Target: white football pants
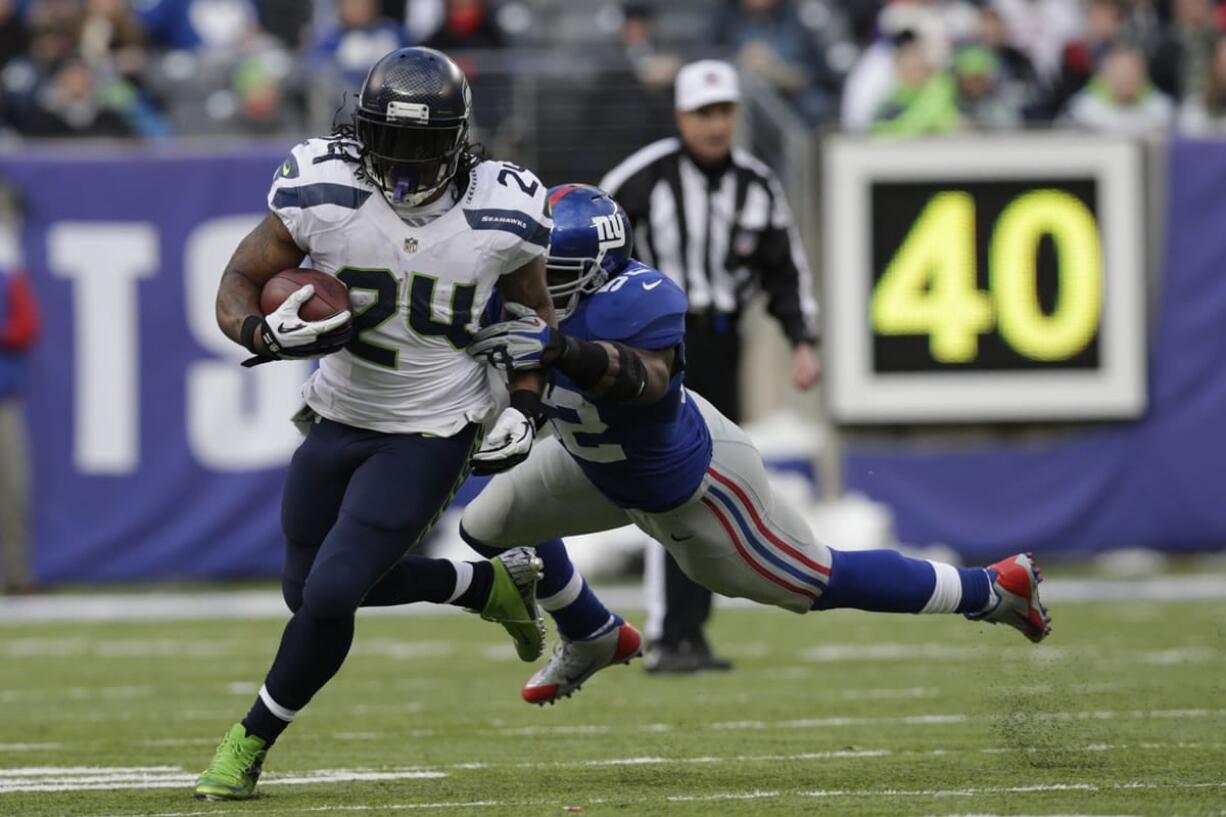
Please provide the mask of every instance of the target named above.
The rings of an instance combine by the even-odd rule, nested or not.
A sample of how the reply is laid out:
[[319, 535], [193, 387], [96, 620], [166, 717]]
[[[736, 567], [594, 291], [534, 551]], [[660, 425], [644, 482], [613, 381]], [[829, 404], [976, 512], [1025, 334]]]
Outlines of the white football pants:
[[717, 593], [732, 597], [742, 597], [801, 613], [808, 611], [823, 591], [830, 574], [831, 552], [817, 541], [797, 511], [772, 496], [762, 458], [746, 434], [699, 395], [687, 391], [687, 399], [694, 400], [705, 419], [713, 441], [713, 457], [700, 487], [686, 504], [660, 514], [619, 508], [597, 490], [555, 436], [539, 440], [525, 462], [494, 478], [464, 511], [462, 523], [467, 533], [484, 544], [499, 547], [531, 545], [557, 538], [608, 530], [633, 523], [667, 548], [688, 576]]

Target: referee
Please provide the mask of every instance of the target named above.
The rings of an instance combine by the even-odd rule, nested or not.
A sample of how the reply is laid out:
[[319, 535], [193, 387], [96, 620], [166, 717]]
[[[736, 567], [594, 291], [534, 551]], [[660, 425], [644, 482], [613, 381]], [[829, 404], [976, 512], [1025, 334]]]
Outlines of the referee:
[[[679, 135], [646, 145], [610, 171], [600, 183], [626, 210], [634, 226], [637, 256], [666, 274], [686, 291], [689, 303], [686, 337], [686, 383], [733, 421], [740, 422], [738, 371], [742, 346], [737, 325], [745, 304], [760, 289], [766, 292], [768, 311], [777, 319], [792, 346], [792, 370], [795, 386], [806, 390], [816, 384], [819, 374], [812, 280], [792, 217], [777, 179], [765, 164], [733, 144], [740, 96], [736, 70], [727, 62], [704, 60], [684, 65], [675, 81], [675, 117]], [[711, 610], [711, 592], [689, 580], [661, 546], [653, 543], [646, 556], [648, 672], [680, 672], [730, 668], [730, 663], [713, 655], [702, 632]]]

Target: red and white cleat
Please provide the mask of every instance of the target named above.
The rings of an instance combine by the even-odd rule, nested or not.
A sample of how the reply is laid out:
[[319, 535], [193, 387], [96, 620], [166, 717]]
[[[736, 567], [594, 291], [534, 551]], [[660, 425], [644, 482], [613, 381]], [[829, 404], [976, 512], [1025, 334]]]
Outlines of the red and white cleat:
[[1013, 555], [986, 568], [993, 577], [993, 590], [998, 600], [995, 606], [986, 612], [967, 616], [972, 619], [1007, 624], [1019, 630], [1032, 642], [1038, 643], [1051, 633], [1051, 617], [1041, 601], [1038, 587], [1042, 580], [1039, 568], [1034, 562], [1031, 553]]
[[590, 640], [570, 641], [560, 638], [546, 664], [528, 680], [522, 689], [522, 696], [526, 702], [540, 705], [551, 704], [576, 692], [586, 680], [599, 670], [617, 663], [628, 664], [634, 658], [642, 655], [642, 639], [638, 630], [625, 621], [607, 633]]

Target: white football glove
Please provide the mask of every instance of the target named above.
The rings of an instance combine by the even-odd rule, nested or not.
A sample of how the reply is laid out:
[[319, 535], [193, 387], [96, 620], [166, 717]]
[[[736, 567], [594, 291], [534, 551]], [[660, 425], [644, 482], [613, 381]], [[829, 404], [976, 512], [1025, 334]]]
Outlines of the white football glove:
[[336, 351], [352, 340], [352, 330], [346, 328], [351, 318], [350, 310], [345, 310], [325, 319], [316, 321], [305, 321], [298, 315], [300, 307], [314, 295], [314, 284], [307, 284], [290, 294], [274, 312], [266, 316], [260, 328], [263, 343], [271, 355], [284, 358], [308, 358], [321, 357]]
[[479, 331], [472, 339], [466, 350], [473, 357], [486, 359], [490, 364], [507, 372], [540, 369], [546, 352], [560, 345], [561, 338], [556, 331], [532, 309], [517, 303], [507, 302], [504, 308], [511, 315], [512, 319], [493, 324]]
[[526, 459], [531, 451], [535, 430], [534, 422], [517, 408], [509, 407], [502, 411], [490, 432], [486, 435], [480, 448], [471, 459], [472, 473], [480, 476], [496, 474], [508, 470]]

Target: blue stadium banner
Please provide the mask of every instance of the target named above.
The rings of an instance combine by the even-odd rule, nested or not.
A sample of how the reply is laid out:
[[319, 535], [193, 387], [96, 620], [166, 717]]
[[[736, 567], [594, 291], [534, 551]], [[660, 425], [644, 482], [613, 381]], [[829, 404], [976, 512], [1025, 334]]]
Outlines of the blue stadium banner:
[[[0, 156], [0, 181], [18, 192], [25, 210], [20, 247], [45, 315], [44, 334], [32, 361], [27, 403], [32, 436], [35, 572], [45, 582], [275, 575], [281, 565], [279, 508], [284, 469], [300, 439], [289, 421], [310, 364], [293, 362], [242, 370], [243, 351], [223, 337], [214, 324], [214, 298], [221, 270], [240, 238], [264, 215], [268, 184], [289, 148], [286, 143], [219, 153], [83, 148]], [[1132, 545], [1185, 549], [1219, 548], [1226, 539], [1226, 505], [1220, 498], [1226, 438], [1220, 431], [1226, 405], [1226, 280], [1220, 260], [1226, 257], [1226, 142], [1176, 141], [1169, 146], [1168, 230], [1148, 351], [1147, 412], [1139, 419], [1100, 424], [1037, 444], [954, 450], [848, 446], [845, 484], [892, 506], [903, 542], [946, 542], [975, 562], [1020, 549], [1085, 552]], [[1069, 366], [1093, 365], [1092, 355]]]
[[20, 247], [46, 317], [44, 335], [33, 357], [27, 402], [34, 464], [34, 570], [43, 581], [263, 575], [277, 572], [281, 558], [278, 512], [283, 470], [299, 439], [289, 420], [309, 364], [289, 363], [246, 370], [237, 365], [244, 352], [221, 335], [214, 320], [214, 298], [221, 270], [238, 241], [265, 214], [268, 185], [290, 145], [278, 144], [229, 154], [151, 153], [147, 148], [30, 152], [0, 157], [0, 180], [18, 192], [25, 212]]

